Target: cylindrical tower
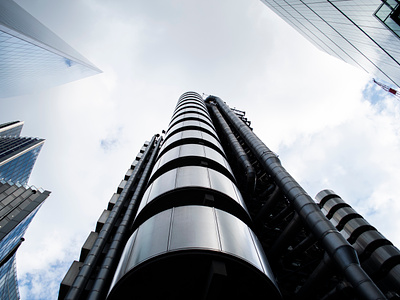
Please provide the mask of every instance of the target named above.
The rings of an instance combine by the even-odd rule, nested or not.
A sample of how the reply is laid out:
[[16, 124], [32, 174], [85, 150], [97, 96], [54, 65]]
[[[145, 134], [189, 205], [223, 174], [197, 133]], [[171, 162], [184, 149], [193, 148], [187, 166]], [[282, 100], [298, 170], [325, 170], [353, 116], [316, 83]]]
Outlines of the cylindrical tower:
[[251, 220], [216, 132], [203, 100], [197, 93], [187, 92], [180, 97], [153, 169], [145, 192], [141, 200], [132, 229], [133, 233], [125, 247], [109, 292], [108, 299], [119, 299], [131, 294], [137, 299], [197, 299], [246, 298], [268, 296], [268, 299], [280, 299], [280, 294], [260, 243], [251, 229]]

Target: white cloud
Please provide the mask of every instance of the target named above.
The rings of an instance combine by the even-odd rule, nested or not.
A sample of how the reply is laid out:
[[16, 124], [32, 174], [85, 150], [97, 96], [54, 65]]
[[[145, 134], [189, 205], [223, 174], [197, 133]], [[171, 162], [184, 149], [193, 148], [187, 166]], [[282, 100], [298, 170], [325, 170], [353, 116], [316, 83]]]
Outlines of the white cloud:
[[400, 241], [397, 233], [400, 223], [393, 216], [391, 222], [387, 222], [389, 215], [396, 216], [400, 211], [400, 204], [393, 200], [400, 197], [397, 185], [400, 180], [400, 175], [397, 171], [400, 167], [400, 162], [397, 158], [400, 151], [399, 126], [396, 120], [400, 110], [400, 103], [388, 97], [374, 106], [365, 101], [358, 101], [358, 109], [343, 123], [333, 126], [326, 127], [317, 132], [298, 136], [289, 143], [281, 146], [278, 151], [288, 171], [302, 184], [312, 197], [321, 190], [326, 188], [334, 190], [346, 201], [389, 238], [393, 242], [398, 245]]

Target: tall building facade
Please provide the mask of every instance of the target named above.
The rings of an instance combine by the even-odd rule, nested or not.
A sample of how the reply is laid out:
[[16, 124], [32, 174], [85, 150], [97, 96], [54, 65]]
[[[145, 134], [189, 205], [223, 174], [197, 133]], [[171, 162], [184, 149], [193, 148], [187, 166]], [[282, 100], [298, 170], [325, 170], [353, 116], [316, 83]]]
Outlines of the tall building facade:
[[333, 0], [316, 1], [312, 0], [260, 0], [266, 5], [320, 49], [346, 62], [361, 68], [370, 73], [390, 83], [400, 86], [400, 2], [396, 0], [353, 0], [349, 1]]
[[27, 183], [38, 155], [44, 143], [44, 139], [29, 137], [21, 137], [20, 134], [23, 126], [23, 122], [17, 121], [0, 125], [0, 179], [7, 181], [17, 182], [23, 185]]
[[101, 71], [84, 57], [55, 34], [12, 0], [2, 0], [0, 3], [0, 68], [2, 71], [0, 77], [0, 97], [7, 97], [29, 93], [36, 90], [55, 86], [100, 73]]
[[16, 268], [16, 251], [24, 240], [23, 237], [29, 225], [46, 198], [50, 195], [50, 191], [45, 191], [32, 186], [23, 185], [9, 181], [0, 180], [0, 299], [19, 299], [19, 295]]
[[19, 137], [21, 133], [24, 122], [20, 121], [11, 121], [13, 122], [9, 122], [1, 124], [0, 125], [0, 136], [3, 137], [15, 137], [15, 136]]
[[50, 192], [27, 185], [33, 166], [44, 142], [44, 139], [20, 137], [23, 123], [19, 121], [0, 124], [0, 299], [19, 299], [19, 295], [16, 268], [16, 251], [24, 240], [23, 237], [28, 226]]
[[121, 299], [129, 297], [136, 299], [345, 299], [397, 299], [400, 288], [400, 252], [360, 215], [331, 190], [321, 191], [316, 198], [318, 203], [310, 197], [282, 166], [278, 158], [253, 132], [244, 112], [231, 108], [218, 97], [210, 96], [204, 101], [197, 93], [189, 92], [180, 96], [167, 131], [155, 136], [143, 145], [99, 219], [95, 231], [91, 232], [82, 248], [79, 261], [73, 262], [60, 286], [59, 299]]

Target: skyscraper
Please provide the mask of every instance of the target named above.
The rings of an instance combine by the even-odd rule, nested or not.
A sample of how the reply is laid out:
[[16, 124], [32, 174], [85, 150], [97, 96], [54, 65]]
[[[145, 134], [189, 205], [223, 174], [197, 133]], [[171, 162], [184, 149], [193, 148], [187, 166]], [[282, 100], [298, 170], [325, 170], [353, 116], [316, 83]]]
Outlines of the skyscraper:
[[0, 180], [0, 299], [19, 299], [19, 295], [16, 268], [16, 251], [24, 240], [23, 237], [27, 228], [46, 198], [49, 196], [50, 192], [41, 190], [33, 186], [22, 186], [21, 184], [8, 181]]
[[102, 72], [75, 50], [12, 0], [2, 0], [0, 3], [0, 68], [2, 71], [0, 77], [0, 97], [8, 97], [27, 93], [36, 90], [51, 87], [69, 82]]
[[0, 136], [5, 137], [9, 137], [20, 136], [24, 122], [18, 121], [11, 121], [13, 122], [3, 123], [5, 124], [0, 124]]
[[324, 190], [317, 195], [318, 205], [300, 186], [282, 166], [277, 156], [253, 133], [250, 122], [243, 111], [232, 109], [218, 97], [210, 96], [204, 101], [198, 93], [188, 92], [180, 97], [165, 136], [156, 135], [143, 145], [98, 221], [95, 231], [91, 232], [82, 248], [79, 261], [74, 262], [61, 283], [59, 299], [121, 299], [128, 296], [137, 299], [250, 299], [258, 297], [268, 299], [375, 299], [394, 298], [400, 291], [400, 252], [372, 226], [332, 191]]
[[260, 0], [270, 8], [305, 37], [320, 49], [346, 62], [361, 68], [370, 73], [374, 74], [384, 80], [400, 87], [400, 4], [398, 0], [354, 0], [350, 1], [332, 0], [317, 1], [309, 0], [286, 0], [282, 1], [270, 0]]
[[23, 185], [27, 183], [38, 155], [44, 143], [44, 139], [28, 137], [20, 137], [20, 133], [23, 125], [23, 122], [16, 121], [0, 125], [0, 179], [7, 181], [9, 180], [15, 183], [19, 183]]
[[38, 210], [50, 193], [49, 191], [44, 191], [33, 186], [28, 186], [27, 183], [38, 154], [44, 142], [43, 139], [20, 137], [23, 122], [17, 121], [0, 125], [0, 299], [19, 299], [15, 256], [18, 248], [24, 240], [23, 237], [26, 230]]

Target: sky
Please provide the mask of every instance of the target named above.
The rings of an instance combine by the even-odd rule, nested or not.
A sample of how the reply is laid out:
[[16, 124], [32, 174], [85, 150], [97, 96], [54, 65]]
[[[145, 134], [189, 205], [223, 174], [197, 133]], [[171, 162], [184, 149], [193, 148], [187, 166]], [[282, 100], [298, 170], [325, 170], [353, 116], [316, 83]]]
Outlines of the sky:
[[219, 96], [231, 106], [245, 111], [256, 133], [270, 149], [279, 155], [283, 165], [313, 198], [322, 189], [332, 189], [396, 245], [400, 246], [400, 238], [397, 233], [400, 228], [400, 189], [400, 158], [400, 102], [373, 84], [371, 75], [326, 54], [317, 49], [258, 0], [183, 1], [93, 0], [16, 0], [19, 4], [98, 67], [103, 73], [64, 85], [23, 96], [0, 99], [0, 123], [16, 120], [26, 121], [21, 135], [42, 137], [46, 140], [28, 183], [52, 192], [32, 222], [17, 253], [17, 267], [21, 299], [56, 299], [60, 283], [73, 261], [78, 260], [82, 246], [144, 142], [167, 127], [179, 96], [186, 91]]

